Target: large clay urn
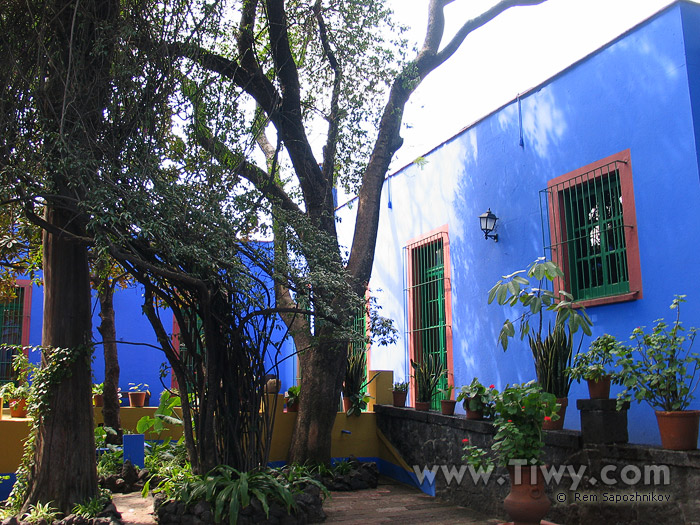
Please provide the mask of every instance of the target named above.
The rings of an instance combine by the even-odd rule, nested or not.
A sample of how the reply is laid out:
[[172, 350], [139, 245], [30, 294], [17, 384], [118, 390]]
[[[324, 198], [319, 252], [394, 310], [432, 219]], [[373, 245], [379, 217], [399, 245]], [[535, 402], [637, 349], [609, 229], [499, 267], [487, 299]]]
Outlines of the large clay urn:
[[504, 508], [513, 521], [513, 525], [539, 525], [542, 519], [550, 509], [551, 503], [545, 492], [544, 481], [542, 470], [537, 466], [508, 466], [511, 484], [511, 490], [504, 502]]

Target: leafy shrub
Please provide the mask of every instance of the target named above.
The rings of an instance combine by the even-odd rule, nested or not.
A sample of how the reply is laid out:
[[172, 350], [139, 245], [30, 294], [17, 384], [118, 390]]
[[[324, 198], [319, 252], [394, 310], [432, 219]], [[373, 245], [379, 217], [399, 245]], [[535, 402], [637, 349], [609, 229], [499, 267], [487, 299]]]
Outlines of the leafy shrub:
[[169, 480], [170, 487], [162, 487], [167, 496], [182, 501], [189, 506], [203, 500], [210, 504], [214, 515], [214, 521], [218, 523], [227, 519], [231, 525], [237, 524], [239, 511], [249, 505], [253, 498], [257, 499], [268, 517], [271, 500], [284, 504], [288, 513], [296, 509], [296, 503], [292, 495], [301, 492], [307, 485], [316, 485], [326, 496], [327, 490], [318, 481], [296, 469], [283, 473], [278, 470], [269, 470], [240, 472], [230, 466], [220, 465], [204, 476], [187, 475], [182, 472], [178, 473], [181, 477]]
[[30, 523], [37, 523], [44, 521], [51, 524], [60, 514], [58, 510], [50, 506], [52, 502], [49, 502], [45, 504], [38, 503], [35, 505], [30, 505], [29, 510], [22, 518], [22, 521]]

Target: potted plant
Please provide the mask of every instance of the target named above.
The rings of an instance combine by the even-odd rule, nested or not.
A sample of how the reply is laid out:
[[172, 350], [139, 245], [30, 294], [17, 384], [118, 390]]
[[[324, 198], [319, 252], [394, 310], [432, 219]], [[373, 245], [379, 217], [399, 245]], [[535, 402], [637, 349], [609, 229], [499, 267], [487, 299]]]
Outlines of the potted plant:
[[345, 377], [342, 389], [343, 397], [343, 408], [348, 416], [353, 415], [359, 416], [363, 410], [366, 410], [369, 400], [373, 398], [366, 393], [366, 388], [379, 374], [375, 375], [371, 380], [367, 381], [366, 351], [362, 350], [353, 350], [351, 346], [348, 352]]
[[441, 413], [444, 415], [453, 415], [455, 410], [456, 400], [452, 400], [452, 393], [454, 386], [449, 384], [448, 386], [439, 390], [439, 392], [445, 397], [440, 401], [441, 405]]
[[[539, 257], [525, 270], [517, 271], [500, 279], [489, 292], [488, 300], [489, 305], [495, 300], [498, 304], [522, 308], [522, 312], [516, 319], [521, 340], [527, 339], [533, 356], [537, 378], [544, 391], [555, 395], [562, 414], [555, 424], [547, 424], [545, 428], [562, 428], [563, 424], [571, 378], [566, 374], [566, 369], [570, 367], [573, 354], [573, 336], [580, 328], [584, 334], [591, 335], [592, 322], [583, 308], [575, 307], [572, 296], [564, 291], [554, 292], [545, 288], [547, 284], [558, 282], [565, 274], [554, 262]], [[505, 352], [511, 337], [515, 336], [515, 328], [512, 321], [506, 319], [500, 332], [498, 340]], [[555, 319], [547, 321], [545, 333], [545, 316], [549, 312]], [[530, 282], [534, 278], [536, 285]]]
[[670, 308], [676, 311], [676, 320], [670, 326], [662, 319], [658, 319], [649, 333], [645, 332], [645, 326], [634, 329], [630, 338], [634, 344], [616, 350], [616, 363], [620, 368], [615, 376], [625, 388], [618, 396], [618, 407], [624, 402], [633, 399], [639, 402], [645, 401], [655, 409], [663, 448], [674, 450], [695, 450], [697, 446], [700, 410], [688, 410], [700, 378], [700, 355], [691, 351], [697, 332], [697, 328], [684, 329], [680, 320], [680, 306], [685, 300], [685, 295], [675, 295]]
[[408, 382], [395, 382], [393, 388], [392, 392], [393, 396], [393, 406], [398, 407], [405, 407], [406, 397], [407, 399], [408, 387], [409, 386]]
[[416, 395], [415, 410], [429, 411], [432, 400], [437, 392], [438, 386], [442, 377], [447, 371], [439, 356], [434, 354], [429, 354], [424, 356], [420, 363], [411, 360], [411, 365], [414, 370], [414, 376], [416, 383]]
[[578, 381], [587, 380], [590, 399], [608, 399], [612, 380], [613, 365], [616, 353], [622, 345], [613, 335], [605, 334], [593, 340], [587, 352], [577, 354], [574, 359], [573, 366], [567, 369], [567, 373], [571, 379]]
[[93, 384], [92, 387], [93, 400], [94, 406], [99, 407], [103, 407], [103, 397], [104, 383], [100, 383], [98, 384]]
[[298, 412], [299, 402], [300, 386], [294, 385], [290, 386], [284, 396], [287, 407], [287, 412]]
[[27, 416], [28, 409], [27, 404], [30, 394], [30, 386], [26, 383], [17, 384], [14, 382], [7, 382], [0, 389], [0, 398], [7, 399], [10, 411], [10, 417], [15, 418], [23, 418]]
[[492, 416], [495, 399], [495, 395], [498, 393], [493, 383], [487, 388], [479, 382], [478, 378], [475, 377], [469, 385], [463, 385], [457, 398], [457, 402], [462, 402], [465, 410], [467, 419], [478, 420]]
[[515, 523], [539, 523], [550, 508], [551, 503], [545, 494], [541, 455], [544, 444], [542, 438], [542, 422], [557, 418], [556, 399], [554, 395], [543, 391], [539, 385], [534, 382], [523, 384], [516, 384], [508, 386], [501, 392], [495, 395], [495, 414], [493, 423], [496, 431], [490, 450], [492, 455], [487, 450], [469, 444], [468, 438], [463, 440], [464, 459], [475, 468], [490, 470], [494, 468], [493, 453], [497, 459], [497, 464], [508, 468], [511, 481], [511, 491], [504, 501], [504, 507]]
[[130, 384], [128, 395], [129, 399], [129, 403], [131, 407], [144, 407], [146, 403], [147, 396], [150, 396], [149, 385], [141, 383], [136, 384], [132, 383], [128, 383]]
[[24, 353], [22, 348], [18, 346], [18, 350], [12, 359], [12, 368], [16, 375], [16, 380], [4, 384], [0, 389], [0, 399], [7, 399], [10, 410], [10, 416], [13, 418], [23, 418], [27, 416], [28, 409], [27, 404], [32, 391], [29, 382], [29, 376], [34, 370], [34, 365], [30, 364], [28, 358]]

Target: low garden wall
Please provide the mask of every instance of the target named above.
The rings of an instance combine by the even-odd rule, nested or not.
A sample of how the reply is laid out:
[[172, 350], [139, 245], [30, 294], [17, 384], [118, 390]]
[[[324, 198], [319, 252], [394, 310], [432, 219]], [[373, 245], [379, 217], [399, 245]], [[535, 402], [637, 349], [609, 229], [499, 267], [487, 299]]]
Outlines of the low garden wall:
[[[625, 444], [584, 444], [579, 431], [545, 431], [544, 459], [546, 463], [547, 493], [553, 505], [546, 519], [569, 525], [598, 523], [613, 524], [650, 524], [673, 523], [700, 524], [700, 451], [669, 451], [654, 447]], [[493, 514], [494, 510], [505, 518], [502, 501], [510, 491], [507, 469], [497, 468], [486, 480], [478, 478], [478, 473], [468, 468], [462, 458], [463, 439], [476, 446], [489, 447], [495, 431], [489, 422], [467, 420], [462, 416], [445, 416], [435, 412], [419, 412], [409, 408], [397, 408], [388, 405], [375, 407], [378, 428], [420, 478], [425, 475], [428, 482], [434, 476], [430, 491], [446, 501]], [[567, 417], [579, 417], [574, 411]]]

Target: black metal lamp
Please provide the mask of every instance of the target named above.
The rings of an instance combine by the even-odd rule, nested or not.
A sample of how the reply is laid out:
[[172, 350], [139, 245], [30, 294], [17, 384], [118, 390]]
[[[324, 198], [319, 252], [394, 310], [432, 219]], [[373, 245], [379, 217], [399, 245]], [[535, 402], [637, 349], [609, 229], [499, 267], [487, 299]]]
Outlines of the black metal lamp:
[[493, 214], [489, 208], [487, 211], [479, 216], [480, 222], [480, 227], [484, 234], [486, 239], [492, 238], [496, 243], [498, 240], [498, 234], [490, 234], [495, 228], [498, 217]]

